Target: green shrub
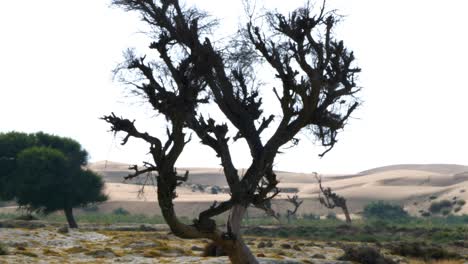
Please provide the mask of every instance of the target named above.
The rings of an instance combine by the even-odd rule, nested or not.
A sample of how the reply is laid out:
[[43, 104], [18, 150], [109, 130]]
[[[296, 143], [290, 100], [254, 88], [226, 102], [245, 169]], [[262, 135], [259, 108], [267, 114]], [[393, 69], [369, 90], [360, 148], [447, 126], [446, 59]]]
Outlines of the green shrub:
[[130, 213], [130, 212], [123, 208], [119, 207], [119, 208], [114, 209], [112, 213], [116, 215], [129, 215]]
[[451, 208], [445, 208], [441, 210], [441, 214], [445, 216], [449, 215], [451, 211]]
[[365, 218], [374, 218], [385, 219], [389, 220], [396, 219], [406, 218], [410, 215], [405, 211], [401, 205], [394, 204], [382, 201], [376, 201], [378, 202], [373, 202], [367, 205], [364, 209], [364, 210], [363, 214]]
[[443, 209], [450, 209], [451, 211], [452, 206], [452, 202], [451, 202], [448, 200], [441, 200], [443, 201], [436, 202], [432, 202], [429, 208], [429, 211], [432, 213], [441, 213]]
[[331, 220], [337, 220], [337, 217], [335, 212], [330, 212], [326, 215], [326, 219]]
[[367, 246], [347, 246], [342, 249], [345, 251], [344, 255], [339, 258], [339, 260], [345, 260], [352, 261], [365, 264], [372, 264], [376, 263], [387, 264], [395, 264], [396, 262], [388, 258], [381, 254], [379, 250], [375, 248]]
[[408, 257], [412, 257], [421, 258], [425, 260], [442, 259], [456, 259], [460, 257], [457, 253], [455, 253], [448, 251], [442, 247], [438, 245], [433, 245], [429, 244], [429, 245], [423, 242], [400, 242], [391, 246], [391, 253], [402, 256]]
[[4, 244], [0, 242], [0, 255], [7, 255], [9, 254], [7, 248], [5, 244], [4, 246]]
[[278, 233], [279, 236], [284, 238], [285, 237], [289, 237], [289, 235], [288, 231], [284, 230], [280, 230]]
[[430, 200], [434, 200], [437, 199], [437, 196], [433, 195], [429, 197]]
[[320, 215], [316, 215], [316, 214], [311, 213], [309, 214], [303, 214], [302, 217], [303, 219], [310, 220], [320, 220]]
[[455, 213], [460, 211], [461, 209], [461, 207], [457, 207], [453, 209], [455, 210], [454, 211]]
[[426, 217], [430, 217], [431, 215], [431, 213], [426, 211], [423, 211], [421, 214], [421, 216]]
[[467, 203], [466, 202], [465, 200], [458, 200], [457, 203], [458, 205], [463, 206]]
[[445, 224], [453, 224], [457, 225], [462, 224], [460, 225], [466, 226], [467, 223], [468, 225], [468, 215], [464, 214], [465, 215], [457, 215], [459, 216], [454, 215], [450, 215], [445, 219], [443, 219], [442, 223]]

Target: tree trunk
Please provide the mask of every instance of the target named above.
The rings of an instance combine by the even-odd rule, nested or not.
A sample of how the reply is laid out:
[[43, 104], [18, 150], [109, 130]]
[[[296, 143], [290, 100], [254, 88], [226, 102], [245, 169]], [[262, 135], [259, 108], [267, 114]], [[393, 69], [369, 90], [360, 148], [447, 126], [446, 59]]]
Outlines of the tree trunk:
[[224, 243], [223, 248], [229, 256], [231, 263], [236, 264], [257, 264], [258, 262], [248, 247], [244, 242], [242, 238], [240, 230], [241, 226], [241, 222], [247, 210], [246, 206], [240, 205], [234, 205], [230, 212], [227, 225], [229, 229], [234, 236], [234, 241], [228, 241], [232, 243]]
[[78, 226], [74, 218], [73, 214], [72, 207], [65, 207], [64, 210], [67, 221], [70, 228], [78, 228]]
[[346, 221], [346, 223], [350, 223], [352, 222], [351, 220], [351, 216], [350, 218], [349, 212], [347, 206], [346, 206], [342, 207], [342, 208], [345, 215]]

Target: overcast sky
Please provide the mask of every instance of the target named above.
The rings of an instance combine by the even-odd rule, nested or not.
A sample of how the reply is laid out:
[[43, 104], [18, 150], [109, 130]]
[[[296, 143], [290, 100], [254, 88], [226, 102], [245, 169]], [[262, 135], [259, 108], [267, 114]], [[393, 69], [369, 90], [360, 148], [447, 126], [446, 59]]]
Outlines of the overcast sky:
[[[400, 163], [445, 163], [468, 164], [468, 89], [467, 84], [468, 68], [467, 1], [457, 0], [434, 1], [412, 0], [371, 1], [359, 0], [328, 0], [328, 7], [337, 9], [346, 17], [336, 31], [337, 37], [344, 40], [347, 47], [355, 51], [358, 66], [362, 68], [358, 85], [364, 87], [360, 95], [364, 102], [342, 133], [335, 148], [322, 159], [316, 157], [323, 149], [314, 145], [311, 140], [304, 139], [299, 146], [277, 157], [276, 169], [302, 172], [351, 173], [377, 166]], [[148, 45], [146, 37], [138, 32], [144, 28], [136, 16], [108, 6], [109, 1], [87, 0], [76, 1], [64, 0], [0, 1], [0, 132], [15, 131], [31, 132], [42, 131], [76, 139], [88, 150], [92, 161], [109, 160], [131, 163], [149, 159], [147, 146], [132, 139], [127, 146], [119, 146], [122, 135], [113, 137], [107, 124], [97, 118], [113, 111], [130, 119], [137, 119], [136, 124], [158, 132], [165, 127], [163, 123], [154, 121], [154, 113], [135, 98], [130, 97], [122, 85], [112, 80], [112, 70], [122, 59], [122, 51], [128, 47], [144, 47]], [[190, 0], [189, 4], [196, 4], [221, 20], [220, 32], [228, 34], [236, 29], [238, 17], [243, 17], [242, 0]], [[220, 163], [211, 151], [193, 140], [180, 159], [177, 166], [214, 167]], [[285, 12], [302, 5], [304, 0], [257, 0], [257, 6], [277, 9]], [[235, 147], [234, 157], [238, 167], [246, 167], [250, 162], [241, 144]]]

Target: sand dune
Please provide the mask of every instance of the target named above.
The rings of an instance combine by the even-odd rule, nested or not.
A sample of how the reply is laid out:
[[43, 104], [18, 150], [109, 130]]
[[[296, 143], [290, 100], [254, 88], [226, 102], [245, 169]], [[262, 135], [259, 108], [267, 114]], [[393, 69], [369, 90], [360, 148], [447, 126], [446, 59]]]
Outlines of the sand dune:
[[[347, 199], [349, 208], [352, 213], [360, 213], [364, 206], [372, 201], [385, 200], [401, 204], [411, 213], [417, 215], [420, 210], [426, 210], [432, 202], [445, 199], [450, 200], [468, 200], [468, 166], [459, 165], [429, 164], [423, 165], [413, 164], [394, 165], [376, 168], [352, 175], [322, 175], [323, 185], [332, 189]], [[129, 174], [128, 164], [109, 162], [94, 162], [88, 166], [102, 175], [106, 183], [106, 192], [109, 196], [110, 200], [99, 207], [104, 211], [108, 211], [122, 206], [133, 213], [160, 214], [157, 204], [156, 188], [151, 181], [146, 181], [145, 177], [123, 183], [123, 177]], [[318, 203], [318, 188], [314, 174], [294, 173], [281, 171], [276, 173], [280, 182], [279, 187], [286, 190], [278, 196], [272, 205], [280, 212], [284, 212], [291, 206], [284, 200], [296, 190], [300, 198], [305, 200], [299, 211], [299, 214], [310, 213], [325, 214], [329, 211]], [[229, 199], [229, 193], [212, 194], [192, 191], [190, 186], [177, 188], [177, 197], [175, 203], [178, 214], [190, 217], [211, 205], [213, 201], [223, 201]], [[190, 171], [188, 183], [193, 184], [227, 186], [226, 181], [221, 168], [179, 168], [178, 172], [182, 174], [186, 170]], [[468, 204], [466, 204], [455, 214], [468, 214]], [[139, 192], [145, 180], [147, 184], [144, 193]], [[342, 213], [336, 209], [336, 213]]]
[[[433, 201], [428, 197], [437, 196], [437, 200], [454, 198], [468, 200], [468, 192], [461, 192], [465, 189], [468, 190], [468, 166], [459, 165], [429, 164], [423, 165], [411, 164], [394, 165], [371, 169], [354, 175], [323, 175], [323, 185], [331, 188], [339, 194], [347, 198], [351, 212], [359, 213], [365, 205], [373, 201], [380, 200], [392, 201], [404, 205], [409, 212], [416, 214], [422, 209], [427, 209]], [[101, 173], [106, 181], [106, 191], [111, 199], [104, 208], [111, 208], [128, 205], [136, 212], [145, 213], [145, 203], [151, 203], [151, 207], [155, 207], [156, 195], [156, 188], [150, 185], [145, 188], [144, 196], [140, 193], [142, 180], [122, 182], [123, 176], [128, 175], [128, 165], [114, 162], [99, 162], [89, 165], [92, 169]], [[281, 171], [276, 173], [280, 182], [279, 187], [291, 192], [297, 191], [299, 196], [306, 201], [300, 209], [298, 213], [311, 213], [326, 214], [328, 209], [324, 208], [317, 202], [318, 188], [313, 174], [295, 173]], [[180, 214], [188, 216], [195, 211], [204, 209], [214, 201], [221, 201], [229, 199], [229, 194], [213, 194], [194, 192], [188, 187], [177, 188], [177, 196], [175, 200], [177, 210]], [[177, 170], [182, 173], [186, 170], [190, 171], [188, 183], [196, 184], [226, 186], [226, 182], [221, 168], [181, 168]], [[280, 212], [288, 209], [290, 205], [284, 201], [289, 193], [282, 193], [274, 203], [274, 207]], [[468, 206], [464, 206], [459, 213], [468, 213]]]
[[455, 174], [463, 172], [468, 172], [468, 166], [464, 165], [450, 164], [399, 164], [397, 165], [392, 165], [384, 166], [367, 170], [360, 173], [358, 173], [362, 175], [367, 174], [371, 174], [379, 172], [398, 170], [414, 170], [432, 172], [444, 174]]

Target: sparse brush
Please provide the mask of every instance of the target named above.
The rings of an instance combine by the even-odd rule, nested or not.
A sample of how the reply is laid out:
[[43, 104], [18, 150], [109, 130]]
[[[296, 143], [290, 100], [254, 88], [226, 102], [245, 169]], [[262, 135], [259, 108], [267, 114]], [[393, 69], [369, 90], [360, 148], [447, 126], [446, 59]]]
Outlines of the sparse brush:
[[112, 213], [118, 215], [129, 215], [130, 213], [129, 211], [121, 207], [118, 208], [115, 209], [115, 211], [114, 209]]
[[7, 249], [7, 246], [4, 244], [0, 242], [0, 255], [8, 255], [9, 253]]
[[437, 245], [433, 245], [420, 242], [402, 242], [391, 245], [391, 253], [397, 255], [408, 257], [412, 257], [424, 259], [426, 261], [433, 260], [454, 259], [458, 259], [461, 257], [457, 253], [451, 252], [442, 247]]
[[418, 260], [411, 260], [410, 259], [409, 264], [444, 264], [462, 264], [465, 263], [461, 260], [434, 260], [427, 262], [428, 261]]
[[453, 205], [451, 201], [447, 200], [441, 200], [443, 201], [435, 202], [431, 203], [430, 208], [429, 206], [429, 211], [432, 213], [443, 213], [444, 209], [451, 209]]

